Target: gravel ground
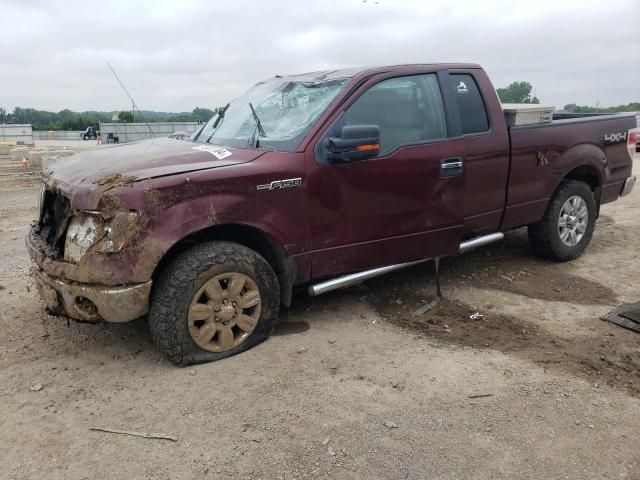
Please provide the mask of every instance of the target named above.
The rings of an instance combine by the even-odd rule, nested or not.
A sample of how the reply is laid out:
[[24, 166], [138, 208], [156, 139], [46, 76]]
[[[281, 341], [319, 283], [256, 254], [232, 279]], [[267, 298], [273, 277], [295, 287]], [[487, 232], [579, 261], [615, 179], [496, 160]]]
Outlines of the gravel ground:
[[[433, 266], [422, 265], [314, 299], [298, 294], [293, 308], [280, 321], [272, 338], [252, 350], [220, 362], [184, 369], [174, 368], [153, 347], [144, 320], [123, 324], [86, 325], [47, 316], [29, 275], [30, 263], [22, 241], [36, 210], [37, 178], [16, 172], [0, 177], [0, 436], [0, 478], [258, 478], [423, 479], [532, 478], [640, 478], [640, 335], [603, 322], [598, 317], [623, 302], [640, 301], [640, 191], [603, 208], [591, 246], [582, 258], [567, 264], [548, 263], [530, 255], [524, 230], [509, 233], [503, 242], [442, 262], [443, 303], [436, 311], [416, 319], [411, 312], [433, 297]], [[91, 426], [175, 435], [177, 442], [93, 431]]]

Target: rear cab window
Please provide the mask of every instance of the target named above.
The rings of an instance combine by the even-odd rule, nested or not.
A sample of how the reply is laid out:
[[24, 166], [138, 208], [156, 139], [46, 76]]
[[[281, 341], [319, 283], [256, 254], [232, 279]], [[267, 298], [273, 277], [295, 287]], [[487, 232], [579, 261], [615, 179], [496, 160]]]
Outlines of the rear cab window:
[[471, 134], [481, 133], [489, 131], [489, 121], [486, 107], [477, 84], [472, 75], [468, 74], [450, 74], [449, 76], [454, 92], [458, 104], [462, 126], [462, 133], [466, 135]]

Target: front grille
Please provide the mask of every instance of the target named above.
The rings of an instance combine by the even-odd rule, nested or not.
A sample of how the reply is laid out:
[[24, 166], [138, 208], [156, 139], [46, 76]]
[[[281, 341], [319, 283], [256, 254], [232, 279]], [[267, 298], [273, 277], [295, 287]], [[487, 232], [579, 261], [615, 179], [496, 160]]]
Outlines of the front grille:
[[49, 190], [45, 190], [39, 221], [39, 234], [43, 241], [50, 247], [55, 250], [57, 254], [62, 256], [64, 253], [64, 247], [65, 237], [71, 210], [69, 199], [55, 192]]

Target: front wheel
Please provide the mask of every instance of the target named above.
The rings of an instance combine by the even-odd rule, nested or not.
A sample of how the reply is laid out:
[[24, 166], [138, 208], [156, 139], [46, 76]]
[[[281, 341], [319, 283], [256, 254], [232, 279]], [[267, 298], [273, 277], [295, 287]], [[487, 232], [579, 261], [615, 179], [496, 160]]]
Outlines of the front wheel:
[[182, 366], [218, 360], [247, 350], [268, 337], [278, 312], [279, 300], [279, 286], [276, 276], [267, 261], [257, 253], [241, 245], [229, 242], [207, 242], [192, 248], [178, 255], [161, 274], [154, 289], [149, 314], [149, 325], [152, 336], [159, 347], [174, 364]]
[[533, 250], [540, 257], [555, 261], [567, 261], [579, 257], [587, 247], [593, 235], [596, 217], [596, 206], [593, 193], [586, 183], [575, 180], [569, 180], [563, 182], [552, 197], [541, 221], [528, 227], [529, 240]]

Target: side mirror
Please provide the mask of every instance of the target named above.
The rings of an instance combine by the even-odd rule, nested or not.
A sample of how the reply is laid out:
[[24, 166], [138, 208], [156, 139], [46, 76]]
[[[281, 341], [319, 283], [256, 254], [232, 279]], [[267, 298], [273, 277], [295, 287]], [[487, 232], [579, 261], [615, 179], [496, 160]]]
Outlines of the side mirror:
[[328, 158], [333, 161], [337, 161], [348, 162], [358, 160], [364, 160], [378, 156], [380, 148], [380, 128], [376, 125], [351, 125], [342, 127], [341, 138], [331, 137], [326, 140], [326, 146], [328, 153]]

